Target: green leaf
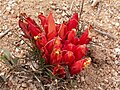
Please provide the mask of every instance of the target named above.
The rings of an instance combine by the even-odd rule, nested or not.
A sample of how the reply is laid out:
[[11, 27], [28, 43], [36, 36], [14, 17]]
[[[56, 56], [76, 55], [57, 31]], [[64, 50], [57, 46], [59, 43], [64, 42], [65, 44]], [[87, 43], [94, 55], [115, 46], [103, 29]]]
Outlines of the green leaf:
[[52, 71], [50, 69], [46, 68], [47, 72], [46, 70], [45, 72], [48, 76], [53, 77]]
[[11, 63], [10, 62], [6, 57], [5, 55], [1, 56], [0, 58], [4, 64], [9, 65], [7, 66], [11, 67]]
[[3, 53], [5, 57], [9, 60], [11, 58], [11, 54], [10, 53], [7, 49], [3, 49]]
[[17, 57], [16, 56], [13, 60], [13, 63], [16, 65], [18, 62], [19, 58]]

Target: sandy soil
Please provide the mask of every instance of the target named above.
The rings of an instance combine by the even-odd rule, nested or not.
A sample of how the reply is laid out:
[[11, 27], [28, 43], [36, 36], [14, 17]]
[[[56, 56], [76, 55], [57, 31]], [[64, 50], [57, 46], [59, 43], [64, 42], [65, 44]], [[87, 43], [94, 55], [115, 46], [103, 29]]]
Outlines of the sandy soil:
[[[91, 35], [93, 40], [92, 41], [89, 45], [90, 49], [90, 55], [89, 55], [92, 59], [93, 60], [92, 64], [73, 79], [62, 82], [56, 79], [50, 82], [44, 78], [43, 82], [41, 83], [45, 83], [47, 82], [50, 84], [43, 84], [47, 86], [44, 86], [46, 90], [120, 90], [120, 0], [101, 0], [97, 6], [98, 7], [92, 8], [90, 2], [89, 4], [89, 0], [85, 0], [83, 9], [83, 13], [81, 16], [80, 21], [81, 19], [80, 26], [81, 24], [85, 27], [88, 26], [89, 22], [93, 24], [94, 28], [94, 30]], [[10, 50], [10, 52], [16, 56], [21, 57], [22, 57], [26, 54], [26, 50], [20, 47], [26, 47], [25, 43], [19, 38], [21, 31], [18, 25], [18, 19], [17, 17], [20, 13], [25, 12], [37, 21], [37, 15], [41, 12], [43, 12], [46, 16], [51, 10], [53, 13], [57, 23], [59, 23], [63, 21], [64, 20], [68, 20], [73, 13], [76, 12], [80, 13], [80, 8], [81, 0], [0, 0], [0, 32], [3, 32], [7, 30], [11, 31], [2, 38], [0, 38], [0, 51], [1, 53], [3, 48]], [[0, 90], [6, 89], [11, 90], [42, 90], [40, 82], [38, 82], [38, 80], [33, 79], [31, 73], [18, 68], [18, 70], [15, 70], [14, 73], [9, 74], [9, 78], [7, 82], [5, 82], [1, 77], [0, 80]], [[4, 64], [0, 61], [0, 76], [4, 76], [9, 70], [9, 68]], [[99, 33], [97, 30], [104, 32], [104, 34]], [[7, 84], [7, 86], [5, 85], [3, 84]]]

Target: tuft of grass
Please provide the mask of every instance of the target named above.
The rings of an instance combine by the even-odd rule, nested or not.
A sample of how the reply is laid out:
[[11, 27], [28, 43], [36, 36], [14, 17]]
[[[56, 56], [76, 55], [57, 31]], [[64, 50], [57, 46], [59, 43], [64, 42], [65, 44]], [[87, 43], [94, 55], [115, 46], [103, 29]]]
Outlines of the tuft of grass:
[[2, 56], [1, 54], [0, 60], [2, 60], [2, 62], [11, 68], [17, 65], [18, 63], [19, 57], [13, 56], [15, 57], [12, 56], [9, 50], [5, 49], [3, 49]]

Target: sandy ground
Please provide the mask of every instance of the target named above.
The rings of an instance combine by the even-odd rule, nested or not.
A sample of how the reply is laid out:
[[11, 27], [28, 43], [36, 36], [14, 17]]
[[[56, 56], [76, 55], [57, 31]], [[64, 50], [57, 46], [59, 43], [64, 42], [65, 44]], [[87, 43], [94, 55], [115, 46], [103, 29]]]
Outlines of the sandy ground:
[[[67, 83], [60, 82], [56, 80], [53, 81], [45, 86], [47, 90], [120, 90], [120, 0], [101, 0], [97, 6], [96, 8], [92, 8], [91, 5], [88, 0], [85, 0], [84, 6], [83, 9], [83, 13], [81, 16], [80, 20], [83, 21], [79, 24], [81, 25], [81, 24], [85, 27], [87, 26], [89, 22], [93, 24], [94, 28], [94, 30], [92, 33], [92, 41], [89, 45], [91, 54], [90, 55], [93, 61], [91, 65], [86, 69], [76, 76], [72, 83], [67, 81], [66, 80]], [[0, 0], [0, 32], [5, 32], [6, 30], [10, 30], [7, 35], [0, 39], [0, 52], [1, 52], [3, 48], [10, 50], [10, 52], [16, 56], [21, 57], [26, 53], [25, 49], [21, 49], [20, 46], [26, 47], [23, 42], [19, 37], [19, 35], [15, 35], [21, 33], [20, 29], [18, 26], [18, 20], [17, 16], [21, 13], [25, 12], [37, 21], [37, 15], [41, 12], [43, 12], [46, 16], [51, 10], [53, 13], [57, 23], [59, 23], [63, 21], [64, 20], [68, 20], [73, 13], [76, 12], [80, 13], [80, 8], [81, 0]], [[2, 87], [2, 86], [4, 82], [1, 78], [0, 82], [0, 86], [1, 90], [3, 90], [3, 88], [10, 90], [41, 90], [41, 84], [36, 80], [32, 79], [32, 75], [29, 74], [31, 73], [25, 72], [22, 73], [22, 70], [14, 71], [14, 75], [10, 74], [9, 77], [10, 77], [7, 83], [8, 83], [8, 87]], [[9, 68], [4, 64], [0, 62], [0, 76], [3, 76], [8, 72]], [[99, 33], [97, 30], [104, 32], [104, 34]], [[19, 77], [22, 76], [22, 78]]]

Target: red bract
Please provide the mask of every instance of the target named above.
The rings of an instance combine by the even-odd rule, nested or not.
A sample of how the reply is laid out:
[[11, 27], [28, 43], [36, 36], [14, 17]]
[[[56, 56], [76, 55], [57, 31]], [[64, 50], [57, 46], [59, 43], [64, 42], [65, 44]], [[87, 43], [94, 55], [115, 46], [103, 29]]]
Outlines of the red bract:
[[50, 61], [50, 63], [54, 65], [55, 64], [60, 64], [60, 63], [62, 59], [62, 52], [60, 48], [54, 48], [51, 54]]
[[[45, 29], [45, 27], [47, 24], [47, 19], [43, 14], [42, 12], [38, 17], [40, 19], [42, 27]], [[46, 33], [47, 33], [47, 32], [46, 31]]]
[[68, 31], [71, 31], [73, 29], [77, 29], [78, 25], [78, 14], [76, 13], [74, 13], [72, 17], [68, 22], [67, 27]]
[[74, 50], [76, 46], [74, 44], [70, 43], [66, 44], [65, 44], [63, 48], [64, 50], [73, 51], [74, 51]]
[[74, 53], [71, 51], [67, 51], [64, 56], [63, 58], [63, 62], [65, 65], [69, 65], [69, 66], [74, 62], [75, 58]]
[[63, 39], [65, 38], [65, 30], [66, 26], [63, 22], [63, 24], [61, 24], [59, 29], [58, 34], [62, 40]]
[[83, 60], [79, 60], [73, 63], [69, 68], [70, 73], [71, 75], [78, 74], [83, 68], [84, 64], [86, 61], [86, 59], [81, 59]]
[[46, 36], [43, 34], [39, 34], [33, 38], [36, 40], [36, 45], [40, 50], [47, 42]]
[[76, 36], [76, 29], [72, 29], [68, 34], [68, 38], [67, 39], [71, 42], [73, 39], [74, 41], [74, 37]]
[[81, 44], [88, 44], [89, 42], [90, 40], [91, 42], [91, 38], [89, 36], [89, 29], [85, 29], [87, 30], [82, 34], [80, 38], [79, 43], [79, 44], [83, 45]]
[[28, 24], [28, 29], [33, 37], [38, 35], [41, 31], [40, 27], [36, 24], [34, 20], [33, 20], [29, 17], [27, 17], [26, 20]]
[[38, 35], [41, 31], [40, 27], [36, 24], [34, 20], [33, 20], [29, 17], [25, 16], [27, 15], [23, 13], [23, 15], [22, 13], [20, 17], [19, 24], [20, 28], [22, 29], [26, 37], [30, 39], [33, 38], [34, 38], [34, 36]]
[[48, 40], [51, 40], [52, 39], [57, 35], [55, 23], [51, 12], [48, 17], [48, 35], [47, 33]]
[[52, 68], [53, 72], [54, 75], [59, 77], [64, 78], [66, 74], [64, 66], [68, 65], [67, 66], [71, 75], [78, 74], [83, 68], [88, 66], [90, 64], [91, 60], [92, 59], [84, 59], [85, 55], [86, 55], [88, 50], [86, 46], [88, 46], [87, 45], [91, 39], [89, 36], [90, 33], [89, 32], [91, 28], [91, 26], [82, 34], [80, 38], [77, 36], [78, 26], [78, 15], [77, 13], [73, 14], [72, 18], [67, 22], [63, 22], [62, 24], [56, 24], [52, 15], [52, 13], [49, 14], [48, 17], [44, 16], [42, 13], [37, 17], [41, 20], [40, 21], [42, 28], [41, 28], [36, 24], [34, 20], [29, 17], [25, 14], [21, 14], [22, 16], [20, 17], [19, 24], [20, 28], [22, 29], [24, 33], [27, 38], [33, 41], [32, 43], [36, 45], [39, 50], [42, 51], [41, 55], [45, 60], [45, 64], [55, 65], [54, 66], [56, 67]]
[[85, 56], [87, 51], [86, 44], [82, 45], [80, 45], [76, 46], [74, 53], [76, 58], [76, 60], [78, 60], [84, 57]]
[[30, 38], [30, 32], [27, 28], [28, 24], [23, 21], [24, 20], [19, 20], [19, 27], [22, 28], [23, 31], [25, 35], [24, 36], [24, 37], [29, 38]]
[[53, 75], [57, 76], [61, 78], [65, 78], [66, 73], [64, 67], [60, 66], [62, 65], [56, 65], [58, 66], [54, 67], [53, 71]]

